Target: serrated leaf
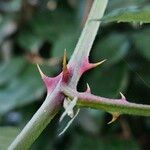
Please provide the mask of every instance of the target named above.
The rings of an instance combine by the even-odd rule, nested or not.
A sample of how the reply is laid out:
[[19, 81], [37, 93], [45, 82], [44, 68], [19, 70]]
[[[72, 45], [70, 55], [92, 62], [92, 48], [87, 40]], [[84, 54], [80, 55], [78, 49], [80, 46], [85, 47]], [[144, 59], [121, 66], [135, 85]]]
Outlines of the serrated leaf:
[[128, 8], [122, 8], [115, 10], [114, 10], [108, 14], [104, 16], [101, 20], [107, 22], [115, 22], [113, 21], [122, 22], [133, 22], [146, 23], [150, 23], [150, 7], [136, 8], [138, 7], [130, 7]]
[[19, 129], [18, 129], [14, 127], [0, 127], [0, 149], [2, 150], [6, 150], [11, 143], [19, 132]]

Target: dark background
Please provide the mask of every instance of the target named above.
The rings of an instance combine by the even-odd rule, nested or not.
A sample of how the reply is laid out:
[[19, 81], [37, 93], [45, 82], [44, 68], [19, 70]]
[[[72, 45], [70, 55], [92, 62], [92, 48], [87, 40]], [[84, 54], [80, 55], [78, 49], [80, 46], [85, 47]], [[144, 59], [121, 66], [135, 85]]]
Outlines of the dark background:
[[[0, 150], [5, 149], [16, 135], [21, 130], [44, 101], [46, 94], [46, 90], [38, 72], [35, 64], [38, 63], [46, 74], [50, 76], [55, 76], [61, 71], [62, 65], [62, 58], [65, 47], [67, 50], [68, 60], [73, 51], [81, 32], [93, 0], [0, 0]], [[96, 62], [107, 58], [107, 62], [101, 66], [88, 72], [82, 77], [78, 86], [78, 91], [85, 91], [87, 81], [92, 89], [92, 93], [105, 97], [116, 98], [120, 97], [119, 92], [122, 92], [130, 102], [150, 104], [150, 26], [147, 24], [140, 25], [140, 23], [130, 22], [132, 23], [118, 23], [102, 23], [90, 55], [91, 62]], [[150, 149], [150, 118], [146, 117], [131, 116], [125, 115], [121, 116], [117, 121], [109, 125], [107, 124], [111, 119], [111, 115], [100, 110], [82, 109], [76, 119], [62, 137], [57, 137], [65, 126], [69, 118], [65, 119], [60, 125], [58, 121], [64, 110], [61, 111], [39, 137], [31, 148], [33, 150], [92, 150], [109, 150], [140, 150], [138, 149], [146, 150]], [[110, 0], [106, 12], [106, 14], [115, 9], [120, 8], [134, 6], [138, 6], [142, 7], [150, 4], [149, 0]]]

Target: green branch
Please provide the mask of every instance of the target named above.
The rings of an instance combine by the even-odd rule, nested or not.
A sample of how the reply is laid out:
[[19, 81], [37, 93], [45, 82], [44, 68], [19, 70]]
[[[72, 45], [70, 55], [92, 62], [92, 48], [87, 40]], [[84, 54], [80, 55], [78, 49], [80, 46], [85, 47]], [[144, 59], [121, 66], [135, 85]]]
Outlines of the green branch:
[[102, 18], [104, 14], [108, 1], [109, 0], [95, 0], [92, 7], [89, 15], [84, 28], [78, 42], [76, 46], [73, 54], [69, 62], [68, 66], [72, 67], [73, 65], [73, 75], [69, 84], [72, 88], [76, 88], [78, 81], [80, 78], [79, 70], [81, 66], [81, 62], [86, 58], [88, 59], [88, 57], [92, 47], [94, 41], [98, 30], [101, 23], [101, 21], [90, 21], [96, 18]]
[[[64, 97], [62, 94], [60, 87], [61, 85], [61, 78], [60, 81], [56, 83], [55, 87], [52, 91], [52, 92], [47, 94], [47, 98], [39, 109], [34, 115], [21, 132], [12, 143], [9, 147], [8, 149], [11, 150], [24, 150], [29, 149], [29, 148], [38, 137], [48, 124], [55, 115], [59, 110], [62, 105], [62, 104]], [[80, 77], [78, 74], [81, 62], [82, 62], [83, 58], [88, 56], [92, 46], [94, 40], [98, 29], [100, 24], [100, 22], [88, 22], [93, 18], [100, 18], [103, 16], [107, 3], [108, 0], [95, 0], [91, 9], [90, 14], [86, 23], [83, 31], [72, 56], [68, 66], [73, 66], [75, 65], [69, 85], [75, 88]]]
[[150, 105], [137, 104], [128, 102], [125, 98], [117, 99], [111, 99], [98, 96], [96, 96], [90, 93], [85, 92], [81, 93], [66, 86], [62, 88], [65, 95], [71, 98], [72, 100], [74, 97], [78, 97], [77, 106], [82, 107], [89, 107], [91, 108], [103, 110], [110, 113], [127, 114], [143, 116], [150, 116]]
[[[63, 100], [62, 98], [64, 97], [63, 94], [61, 99], [59, 95], [60, 93], [61, 92], [57, 91], [58, 89], [57, 87], [54, 92], [50, 94], [48, 94], [44, 102], [37, 112], [34, 115], [31, 119], [23, 129], [21, 132], [12, 143], [9, 147], [8, 150], [26, 150], [30, 148], [30, 147], [33, 143], [38, 137], [45, 128], [50, 121], [52, 120], [55, 115], [59, 110], [61, 106], [61, 101]], [[59, 97], [59, 102], [57, 102], [58, 100], [58, 95]]]

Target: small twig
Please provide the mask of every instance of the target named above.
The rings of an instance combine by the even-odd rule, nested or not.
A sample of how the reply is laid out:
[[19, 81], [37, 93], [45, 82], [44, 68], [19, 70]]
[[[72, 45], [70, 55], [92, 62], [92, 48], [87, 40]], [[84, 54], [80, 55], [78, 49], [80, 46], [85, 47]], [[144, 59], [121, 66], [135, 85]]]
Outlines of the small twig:
[[113, 113], [126, 114], [136, 115], [143, 116], [150, 116], [150, 105], [137, 104], [128, 102], [128, 101], [123, 98], [119, 99], [111, 99], [98, 96], [96, 96], [92, 94], [84, 92], [82, 93], [76, 91], [71, 88], [67, 87], [64, 87], [63, 90], [64, 94], [69, 97], [71, 98], [76, 97], [78, 97], [77, 106], [82, 107], [88, 107], [96, 109], [100, 109], [110, 113], [113, 114]]

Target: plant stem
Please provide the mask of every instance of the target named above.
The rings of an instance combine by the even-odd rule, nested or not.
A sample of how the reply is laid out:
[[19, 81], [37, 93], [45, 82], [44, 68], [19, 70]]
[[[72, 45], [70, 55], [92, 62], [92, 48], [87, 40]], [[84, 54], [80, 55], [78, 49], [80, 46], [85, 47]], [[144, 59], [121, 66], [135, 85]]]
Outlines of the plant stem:
[[92, 94], [84, 92], [84, 93], [77, 92], [77, 91], [72, 89], [69, 87], [64, 87], [63, 90], [64, 94], [72, 99], [75, 97], [78, 97], [77, 106], [82, 107], [88, 107], [96, 109], [100, 109], [110, 113], [116, 113], [116, 112], [120, 114], [127, 114], [143, 116], [150, 116], [150, 105], [146, 105], [140, 104], [131, 103], [127, 101], [124, 99], [111, 99], [98, 96], [96, 96]]
[[[8, 149], [11, 150], [25, 150], [29, 148], [38, 137], [40, 134], [59, 110], [62, 104], [64, 97], [60, 89], [61, 83], [61, 79], [57, 84], [54, 90], [50, 93], [48, 93], [47, 98], [39, 109], [34, 115], [28, 123], [17, 137], [9, 147]], [[83, 31], [72, 56], [68, 66], [75, 66], [69, 85], [75, 88], [80, 77], [78, 74], [78, 69], [79, 71], [80, 64], [83, 58], [88, 57], [91, 48], [95, 38], [98, 29], [100, 24], [100, 22], [95, 22], [90, 21], [91, 19], [100, 18], [102, 17], [104, 12], [107, 5], [107, 0], [95, 0], [91, 9], [90, 14], [86, 23]]]
[[76, 88], [78, 81], [80, 78], [79, 70], [81, 66], [81, 62], [86, 58], [88, 58], [89, 54], [96, 36], [98, 30], [101, 23], [99, 20], [99, 22], [95, 21], [91, 21], [95, 19], [95, 18], [99, 18], [103, 17], [104, 13], [105, 10], [108, 2], [108, 0], [95, 0], [90, 12], [90, 13], [87, 20], [84, 28], [78, 42], [76, 46], [73, 54], [70, 60], [68, 65], [71, 67], [73, 67], [73, 75], [69, 84], [70, 87], [75, 88]]
[[62, 101], [64, 97], [60, 92], [60, 91], [57, 86], [55, 90], [55, 91], [51, 92], [53, 93], [48, 94], [44, 102], [37, 112], [34, 115], [21, 132], [16, 138], [13, 142], [9, 147], [8, 150], [25, 150], [29, 149], [29, 148], [38, 137], [45, 128], [47, 125], [52, 119], [59, 110], [61, 106], [61, 101]]

